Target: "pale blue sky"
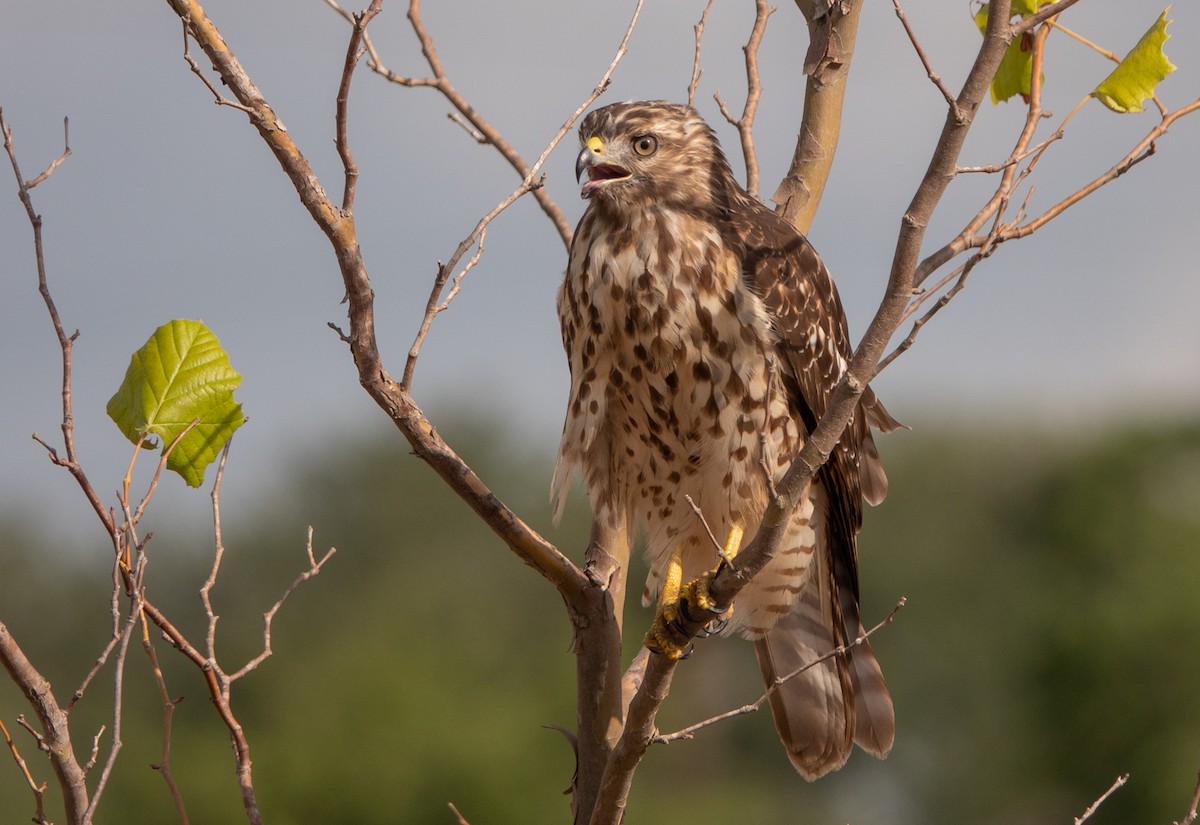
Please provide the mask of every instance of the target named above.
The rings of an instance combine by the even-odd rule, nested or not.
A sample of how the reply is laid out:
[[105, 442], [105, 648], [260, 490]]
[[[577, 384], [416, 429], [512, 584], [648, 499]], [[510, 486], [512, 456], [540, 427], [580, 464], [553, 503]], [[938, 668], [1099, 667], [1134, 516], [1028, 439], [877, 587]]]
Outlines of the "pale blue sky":
[[[290, 454], [384, 426], [382, 415], [358, 387], [347, 350], [324, 325], [344, 319], [341, 285], [330, 249], [243, 114], [217, 106], [181, 59], [180, 23], [163, 3], [5, 0], [0, 18], [0, 97], [27, 177], [61, 152], [61, 117], [70, 116], [73, 157], [33, 195], [43, 217], [50, 281], [66, 327], [81, 330], [75, 353], [76, 422], [81, 456], [100, 493], [112, 502], [131, 449], [103, 412], [133, 353], [158, 325], [174, 317], [202, 317], [218, 335], [246, 380], [238, 393], [252, 421], [238, 434], [228, 488], [247, 496], [285, 484]], [[1179, 124], [1152, 159], [1033, 238], [1001, 249], [875, 386], [899, 419], [927, 424], [947, 416], [979, 427], [995, 416], [1066, 431], [1122, 420], [1194, 415], [1200, 400], [1200, 282], [1195, 247], [1200, 226], [1200, 116]], [[400, 373], [437, 264], [517, 182], [512, 169], [445, 118], [450, 107], [434, 91], [391, 86], [363, 68], [353, 88], [351, 141], [361, 172], [356, 221], [376, 292], [380, 340], [390, 370]], [[448, 423], [469, 397], [552, 460], [568, 385], [553, 303], [566, 252], [531, 199], [493, 224], [484, 257], [450, 311], [437, 320], [419, 367], [415, 392], [435, 423]], [[901, 214], [924, 169], [945, 112], [886, 1], [869, 0], [864, 13], [839, 156], [812, 238], [836, 276], [856, 332], [862, 330], [879, 299]], [[630, 4], [521, 3], [426, 3], [423, 15], [454, 83], [531, 160], [606, 68], [634, 5]], [[0, 170], [0, 410], [1, 510], [43, 515], [64, 528], [93, 525], [65, 474], [51, 467], [29, 433], [58, 437], [58, 350], [37, 290], [30, 233], [6, 164]], [[205, 7], [331, 190], [341, 190], [340, 166], [332, 143], [334, 102], [348, 30], [320, 0], [210, 0]], [[634, 98], [685, 98], [700, 0], [649, 4], [604, 102]], [[803, 24], [791, 3], [780, 3], [761, 49], [764, 94], [758, 118], [758, 145], [767, 195], [790, 160], [799, 103]], [[1092, 102], [1043, 161], [1030, 209], [1041, 208], [1113, 164], [1157, 116], [1119, 118]], [[738, 141], [711, 101], [715, 89], [738, 111], [745, 93], [741, 49], [752, 18], [752, 3], [716, 4], [706, 34], [699, 103], [739, 168]], [[942, 78], [957, 88], [978, 42], [967, 4], [910, 2], [909, 14]], [[1047, 106], [1059, 119], [1110, 69], [1102, 58], [1055, 34]], [[1180, 68], [1161, 88], [1162, 99], [1176, 107], [1200, 95], [1200, 10], [1177, 3], [1167, 51]], [[1123, 54], [1160, 10], [1147, 3], [1128, 24], [1129, 3], [1090, 2], [1063, 21]], [[427, 73], [401, 4], [391, 0], [370, 30], [387, 63], [400, 73]], [[985, 105], [963, 159], [972, 164], [1002, 160], [1023, 116], [1018, 105]], [[930, 229], [929, 250], [958, 230], [992, 181], [977, 176], [956, 183]], [[575, 138], [570, 137], [547, 164], [547, 189], [574, 223], [584, 209], [572, 173]], [[182, 497], [174, 478], [165, 495], [202, 521], [205, 496]]]

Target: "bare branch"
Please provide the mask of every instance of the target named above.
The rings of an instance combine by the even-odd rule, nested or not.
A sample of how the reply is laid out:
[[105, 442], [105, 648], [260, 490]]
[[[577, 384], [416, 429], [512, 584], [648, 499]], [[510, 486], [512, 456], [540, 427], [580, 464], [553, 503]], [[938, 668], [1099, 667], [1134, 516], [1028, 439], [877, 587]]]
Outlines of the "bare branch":
[[1036, 231], [1053, 219], [1103, 186], [1113, 181], [1156, 152], [1156, 140], [1164, 136], [1178, 119], [1200, 110], [1200, 98], [1189, 104], [1170, 112], [1152, 129], [1116, 164], [1107, 171], [1073, 193], [1064, 198], [1041, 214], [1023, 225], [1005, 230], [999, 237], [1004, 241], [1024, 237]]
[[[768, 6], [766, 0], [755, 0], [756, 16], [748, 41], [743, 48], [747, 79], [747, 95], [741, 117], [733, 118], [717, 92], [714, 97], [722, 114], [738, 131], [746, 169], [746, 191], [761, 202], [759, 190], [759, 168], [753, 134], [754, 121], [762, 90], [757, 57], [768, 19], [776, 9]], [[698, 55], [699, 36], [697, 42], [697, 61]]]
[[925, 51], [921, 45], [904, 12], [899, 0], [893, 0], [894, 10], [919, 58], [929, 79], [943, 96], [952, 111], [956, 110], [957, 104], [953, 94], [944, 83], [934, 69]]
[[63, 123], [64, 129], [64, 151], [58, 158], [51, 162], [49, 166], [41, 173], [32, 180], [25, 184], [25, 189], [30, 190], [46, 180], [71, 154], [69, 143], [69, 118], [64, 117]]
[[1198, 773], [1197, 782], [1194, 788], [1189, 808], [1183, 819], [1175, 822], [1174, 825], [1191, 825], [1198, 819], [1198, 808], [1200, 808], [1200, 773]]
[[[18, 187], [18, 196], [24, 206], [34, 234], [34, 247], [39, 289], [53, 325], [61, 349], [62, 379], [61, 387], [62, 407], [61, 430], [63, 434], [64, 455], [60, 456], [57, 451], [35, 433], [33, 438], [46, 449], [53, 463], [67, 469], [72, 475], [105, 528], [115, 547], [116, 531], [113, 519], [90, 483], [77, 459], [74, 437], [72, 394], [72, 349], [79, 332], [66, 333], [49, 289], [42, 241], [42, 218], [34, 209], [30, 193], [31, 185], [27, 183], [21, 174], [14, 147], [11, 129], [4, 119], [2, 106], [0, 106], [0, 132]], [[35, 179], [34, 184], [43, 182], [70, 155], [69, 146], [60, 157]], [[67, 122], [64, 118], [64, 133]]]
[[[417, 360], [434, 318], [448, 307], [450, 301], [457, 293], [463, 278], [477, 263], [483, 252], [482, 244], [488, 225], [505, 210], [528, 192], [541, 190], [540, 171], [556, 146], [570, 131], [577, 120], [607, 88], [618, 64], [627, 51], [627, 45], [638, 20], [644, 0], [638, 0], [634, 13], [613, 59], [599, 82], [588, 97], [564, 123], [535, 162], [520, 185], [478, 222], [470, 234], [461, 242], [445, 264], [439, 263], [438, 269], [422, 321], [410, 350], [399, 386], [405, 393], [410, 391]], [[440, 295], [459, 261], [473, 245], [478, 249], [462, 271], [453, 277], [451, 294], [443, 301]]]
[[684, 499], [698, 519], [708, 536], [719, 557], [720, 557], [727, 563], [732, 563], [732, 560], [728, 558], [724, 547], [716, 537], [704, 516], [700, 508], [694, 501], [690, 495], [685, 494]]
[[[122, 589], [121, 562], [120, 553], [114, 554], [111, 579], [112, 583], [110, 599], [111, 633], [110, 637], [101, 652], [65, 707], [66, 712], [70, 712], [77, 702], [82, 699], [91, 682], [103, 667], [119, 640], [121, 623], [120, 604]], [[90, 762], [84, 769], [85, 774], [92, 768]]]
[[695, 99], [695, 93], [702, 74], [700, 63], [702, 39], [708, 15], [714, 0], [708, 0], [700, 18], [694, 27], [695, 42], [692, 72], [688, 88], [688, 105], [693, 107]]
[[1018, 37], [1037, 26], [1044, 21], [1056, 16], [1075, 4], [1080, 0], [1059, 0], [1041, 7], [1036, 13], [1023, 18], [1011, 27], [1011, 39]]
[[906, 338], [879, 362], [879, 371], [883, 370], [912, 347], [921, 329], [962, 290], [971, 271], [975, 265], [983, 256], [977, 254], [968, 259], [966, 263], [949, 273], [932, 288], [917, 298], [904, 313], [905, 320], [930, 297], [935, 294], [951, 280], [955, 280], [954, 286], [939, 297], [933, 306], [914, 322]]
[[260, 115], [252, 123], [298, 192], [301, 202], [332, 245], [346, 290], [350, 319], [349, 344], [363, 387], [403, 433], [412, 447], [518, 556], [559, 588], [568, 604], [577, 603], [590, 584], [578, 567], [501, 502], [437, 433], [407, 391], [400, 387], [384, 369], [375, 334], [374, 296], [353, 221], [331, 202], [310, 164], [287, 131], [278, 128], [276, 116], [199, 3], [194, 0], [166, 0], [175, 13], [188, 22], [189, 30], [235, 97]]
[[849, 70], [855, 47], [858, 24], [863, 2], [833, 3], [825, 15], [816, 14], [816, 3], [798, 0], [797, 4], [806, 17], [809, 33], [809, 49], [805, 60], [806, 84], [803, 112], [789, 169], [770, 198], [777, 206], [776, 211], [803, 233], [809, 231], [829, 178], [840, 134], [841, 116]]
[[67, 713], [57, 703], [50, 684], [28, 659], [4, 623], [0, 621], [0, 662], [31, 705], [42, 726], [42, 733], [37, 732], [21, 718], [17, 719], [36, 737], [40, 749], [47, 753], [63, 796], [67, 819], [76, 823], [88, 807], [88, 794], [85, 775], [76, 758], [70, 738]]
[[1078, 817], [1074, 818], [1074, 825], [1080, 825], [1092, 816], [1099, 807], [1106, 801], [1108, 797], [1125, 784], [1129, 778], [1129, 774], [1127, 773], [1118, 777], [1108, 789], [1099, 797]]
[[236, 109], [245, 113], [253, 119], [258, 116], [255, 110], [250, 107], [224, 97], [211, 81], [207, 77], [198, 63], [190, 54], [188, 24], [185, 19], [183, 26], [183, 58], [191, 70], [212, 94], [214, 99], [214, 103]]
[[143, 650], [147, 653], [163, 707], [162, 741], [160, 762], [150, 766], [162, 775], [174, 804], [180, 825], [189, 825], [190, 821], [180, 792], [170, 768], [170, 753], [173, 713], [176, 706], [181, 702], [183, 698], [172, 698], [169, 692], [150, 636], [148, 624], [143, 614], [141, 621]]
[[[472, 136], [478, 143], [492, 145], [524, 180], [536, 176], [519, 152], [503, 137], [497, 129], [473, 107], [451, 82], [441, 63], [431, 35], [426, 29], [420, 15], [420, 0], [410, 0], [408, 18], [432, 73], [430, 77], [418, 78], [399, 75], [384, 66], [368, 36], [363, 34], [363, 42], [368, 54], [368, 67], [391, 82], [407, 87], [431, 87], [441, 93], [456, 110], [460, 118], [474, 130]], [[534, 197], [558, 233], [564, 245], [569, 247], [572, 229], [561, 209], [543, 188], [534, 192]], [[334, 0], [323, 0], [350, 23], [355, 19]]]
[[353, 73], [362, 54], [362, 41], [365, 35], [365, 27], [382, 10], [382, 0], [375, 0], [366, 11], [353, 15], [353, 24], [352, 35], [348, 45], [336, 102], [336, 147], [343, 164], [344, 174], [344, 191], [342, 209], [345, 214], [352, 214], [358, 173], [357, 167], [350, 152], [347, 134], [347, 116], [349, 92]]
[[[446, 264], [440, 262], [426, 306], [426, 310], [413, 343], [410, 347], [400, 385], [405, 391], [410, 391], [414, 373], [421, 349], [435, 318], [449, 307], [450, 303], [460, 290], [463, 279], [482, 257], [487, 228], [494, 219], [523, 196], [541, 185], [541, 181], [526, 180], [478, 222], [472, 231], [459, 245]], [[474, 244], [475, 252], [463, 268], [451, 280], [450, 276], [459, 260]], [[452, 284], [450, 294], [442, 301], [442, 293], [448, 281]]]
[[447, 118], [461, 127], [473, 140], [482, 145], [487, 145], [489, 141], [486, 135], [485, 135], [464, 119], [460, 113], [456, 112], [448, 112]]
[[271, 625], [274, 617], [287, 599], [299, 586], [318, 574], [323, 566], [336, 552], [336, 548], [331, 547], [318, 561], [314, 556], [312, 543], [313, 529], [310, 525], [308, 530], [306, 549], [309, 567], [296, 576], [292, 582], [284, 592], [263, 616], [264, 625], [263, 634], [264, 647], [261, 652], [249, 661], [240, 669], [227, 677], [229, 683], [236, 681], [254, 670], [273, 653], [271, 646]]
[[43, 802], [44, 793], [47, 787], [47, 783], [38, 784], [34, 779], [27, 764], [21, 755], [2, 719], [0, 719], [0, 732], [3, 736], [12, 756], [15, 761], [34, 797], [35, 803], [35, 814], [32, 821], [41, 825], [51, 825], [49, 821], [45, 816]]

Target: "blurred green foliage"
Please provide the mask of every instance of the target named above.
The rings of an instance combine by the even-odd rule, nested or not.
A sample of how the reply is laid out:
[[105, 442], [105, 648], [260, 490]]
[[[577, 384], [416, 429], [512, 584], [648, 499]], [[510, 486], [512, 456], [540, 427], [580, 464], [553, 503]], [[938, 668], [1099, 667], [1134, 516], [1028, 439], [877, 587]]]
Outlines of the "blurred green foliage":
[[[1200, 423], [1149, 430], [1109, 431], [1067, 444], [1052, 434], [952, 432], [936, 426], [883, 439], [892, 492], [886, 504], [868, 513], [861, 551], [866, 618], [882, 618], [903, 594], [909, 605], [873, 641], [896, 699], [899, 735], [892, 756], [882, 763], [856, 753], [847, 769], [810, 786], [792, 773], [764, 712], [724, 722], [693, 739], [652, 749], [636, 780], [629, 819], [634, 822], [863, 823], [1069, 823], [1122, 772], [1132, 777], [1090, 823], [1169, 822], [1183, 815], [1200, 763]], [[321, 574], [297, 590], [274, 621], [274, 657], [234, 688], [234, 707], [249, 736], [260, 803], [269, 824], [453, 823], [450, 801], [475, 825], [566, 823], [573, 761], [566, 739], [543, 724], [574, 725], [573, 661], [566, 615], [554, 590], [519, 563], [394, 435], [310, 455], [283, 476], [294, 480], [274, 496], [224, 502], [227, 555], [214, 597], [219, 614], [218, 655], [230, 671], [261, 647], [261, 615], [302, 567], [305, 525], [315, 526], [315, 549], [339, 548]], [[102, 541], [82, 564], [70, 561], [37, 521], [5, 524], [0, 552], [0, 616], [62, 695], [78, 684], [108, 634], [110, 565]], [[194, 823], [243, 822], [230, 749], [197, 673], [160, 640], [156, 646], [172, 693], [186, 698], [176, 711], [171, 764]], [[98, 821], [175, 822], [165, 785], [147, 766], [159, 760], [161, 709], [143, 652], [134, 645], [129, 654], [122, 753]], [[587, 510], [578, 494], [561, 528], [551, 528], [547, 504], [548, 454], [524, 455], [494, 428], [465, 421], [443, 430], [501, 497], [575, 557], [586, 536]], [[756, 699], [760, 690], [749, 644], [713, 639], [682, 666], [658, 723], [668, 731]], [[167, 519], [150, 545], [149, 596], [199, 642], [204, 631], [197, 591], [210, 564], [211, 538], [178, 535]], [[110, 726], [111, 666], [103, 671], [73, 717], [77, 749], [85, 759], [99, 724]], [[28, 821], [34, 806], [13, 762], [0, 753], [0, 809], [3, 822]], [[11, 682], [2, 681], [0, 711], [39, 780], [52, 778], [47, 763], [13, 720], [30, 709]], [[639, 636], [648, 614], [631, 604], [632, 637]]]

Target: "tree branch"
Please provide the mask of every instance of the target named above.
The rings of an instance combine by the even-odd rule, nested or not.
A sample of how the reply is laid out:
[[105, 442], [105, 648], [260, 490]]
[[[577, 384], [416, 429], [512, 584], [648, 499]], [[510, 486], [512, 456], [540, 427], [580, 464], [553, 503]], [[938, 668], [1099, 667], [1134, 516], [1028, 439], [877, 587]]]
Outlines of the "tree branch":
[[[420, 0], [410, 0], [408, 18], [432, 73], [430, 77], [417, 78], [400, 75], [384, 66], [368, 36], [364, 34], [363, 42], [368, 54], [368, 68], [393, 83], [407, 87], [427, 87], [437, 89], [457, 111], [456, 122], [470, 126], [473, 139], [482, 144], [492, 145], [518, 174], [525, 180], [536, 176], [521, 155], [490, 122], [475, 109], [451, 82], [441, 63], [431, 35], [426, 29], [420, 15]], [[569, 247], [573, 231], [561, 209], [544, 189], [533, 190], [534, 196], [542, 210], [554, 226], [565, 247]], [[355, 17], [347, 12], [334, 0], [323, 1], [353, 25]]]
[[[746, 191], [760, 201], [759, 184], [759, 170], [753, 134], [754, 121], [762, 90], [757, 57], [768, 19], [776, 9], [768, 6], [766, 0], [755, 0], [756, 16], [749, 39], [743, 48], [747, 79], [747, 95], [741, 117], [733, 118], [718, 92], [713, 95], [722, 114], [738, 131], [746, 170]], [[697, 38], [697, 62], [699, 55], [699, 32]]]
[[[333, 204], [309, 163], [288, 132], [280, 128], [275, 114], [223, 39], [220, 32], [195, 0], [167, 0], [169, 6], [187, 23], [190, 32], [234, 96], [256, 113], [250, 120], [297, 191], [301, 201], [332, 245], [346, 290], [350, 318], [349, 343], [362, 386], [398, 427], [414, 450], [467, 503], [520, 558], [557, 586], [569, 603], [576, 603], [589, 582], [572, 562], [504, 505], [436, 432], [410, 394], [390, 377], [383, 365], [375, 334], [374, 297], [352, 217]], [[374, 0], [372, 7], [380, 6], [382, 0]], [[354, 70], [351, 62], [345, 71]]]
[[808, 23], [810, 44], [805, 63], [806, 85], [801, 123], [791, 164], [771, 199], [776, 205], [776, 211], [805, 234], [810, 229], [830, 174], [839, 137], [843, 103], [863, 0], [832, 4], [827, 13], [811, 0], [795, 0]]
[[53, 825], [45, 816], [44, 809], [44, 793], [47, 787], [47, 783], [38, 784], [34, 779], [27, 764], [21, 755], [18, 749], [2, 719], [0, 719], [0, 732], [3, 736], [12, 756], [23, 776], [34, 797], [35, 805], [35, 813], [31, 820], [39, 825]]
[[691, 77], [688, 87], [688, 106], [694, 106], [695, 95], [702, 73], [700, 66], [702, 39], [709, 12], [714, 0], [708, 0], [700, 18], [693, 28], [695, 39], [693, 62]]
[[77, 761], [70, 738], [67, 712], [58, 705], [50, 684], [28, 659], [4, 623], [0, 620], [0, 662], [31, 705], [40, 722], [39, 747], [47, 753], [63, 797], [67, 820], [71, 823], [79, 822], [89, 803], [85, 773]]
[[1129, 774], [1127, 773], [1117, 777], [1111, 786], [1099, 797], [1078, 817], [1074, 818], [1074, 825], [1080, 825], [1090, 818], [1107, 799], [1110, 796], [1127, 782], [1129, 778]]

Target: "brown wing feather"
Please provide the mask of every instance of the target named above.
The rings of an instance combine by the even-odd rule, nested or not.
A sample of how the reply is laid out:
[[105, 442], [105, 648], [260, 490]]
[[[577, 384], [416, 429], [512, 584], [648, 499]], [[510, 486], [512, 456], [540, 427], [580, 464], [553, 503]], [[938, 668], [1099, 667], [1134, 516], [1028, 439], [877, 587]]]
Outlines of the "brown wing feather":
[[[795, 411], [810, 433], [827, 408], [829, 396], [847, 367], [852, 353], [843, 307], [827, 268], [808, 240], [774, 212], [735, 192], [730, 201], [729, 225], [733, 241], [741, 248], [744, 278], [762, 298], [779, 334], [778, 350]], [[857, 534], [862, 525], [863, 499], [877, 505], [886, 494], [887, 483], [870, 430], [872, 426], [885, 431], [899, 427], [868, 387], [830, 459], [819, 470], [815, 480], [826, 492], [826, 535], [828, 564], [815, 572], [827, 578], [834, 594], [832, 624], [836, 646], [851, 642], [864, 632], [859, 609]], [[856, 743], [878, 756], [886, 755], [894, 737], [893, 705], [870, 644], [862, 643], [849, 656], [851, 689], [846, 697], [848, 720]]]

